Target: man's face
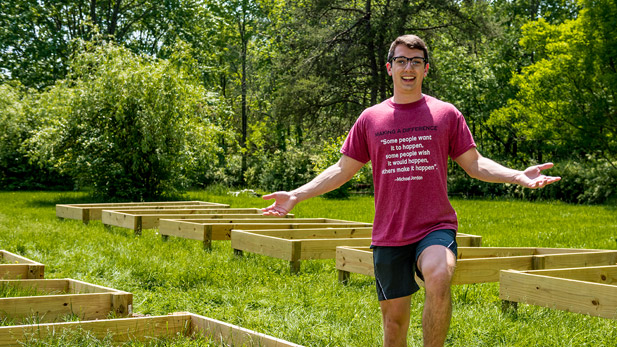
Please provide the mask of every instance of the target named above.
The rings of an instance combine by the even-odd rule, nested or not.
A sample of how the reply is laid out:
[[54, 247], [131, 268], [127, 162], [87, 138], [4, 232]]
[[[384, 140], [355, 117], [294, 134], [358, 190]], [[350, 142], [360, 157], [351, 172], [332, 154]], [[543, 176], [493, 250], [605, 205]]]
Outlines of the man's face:
[[[407, 59], [399, 59], [396, 61], [388, 62], [386, 65], [388, 73], [393, 79], [395, 99], [397, 95], [400, 97], [416, 97], [421, 95], [421, 88], [423, 79], [428, 71], [428, 64], [420, 64], [417, 66]], [[420, 58], [424, 58], [423, 51], [419, 49], [411, 49], [404, 45], [397, 45], [395, 49], [393, 57], [401, 57], [412, 58], [416, 57]]]

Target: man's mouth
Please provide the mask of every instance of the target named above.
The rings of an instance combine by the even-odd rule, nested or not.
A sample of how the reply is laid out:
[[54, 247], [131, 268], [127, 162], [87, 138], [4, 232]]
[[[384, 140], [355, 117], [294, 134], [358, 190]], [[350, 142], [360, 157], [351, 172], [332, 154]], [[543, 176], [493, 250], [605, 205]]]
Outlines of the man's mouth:
[[412, 81], [416, 79], [416, 77], [408, 76], [402, 76], [402, 79], [405, 81]]

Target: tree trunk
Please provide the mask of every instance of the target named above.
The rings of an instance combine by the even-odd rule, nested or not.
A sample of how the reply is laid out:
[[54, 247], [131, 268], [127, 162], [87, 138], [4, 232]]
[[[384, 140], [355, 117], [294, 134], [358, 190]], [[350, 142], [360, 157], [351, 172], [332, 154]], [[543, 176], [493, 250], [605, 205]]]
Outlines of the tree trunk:
[[376, 56], [374, 40], [374, 36], [372, 31], [371, 20], [372, 15], [371, 10], [371, 0], [366, 0], [365, 11], [366, 15], [366, 26], [367, 48], [367, 54], [369, 61], [371, 70], [370, 91], [370, 101], [371, 105], [376, 104], [379, 87], [378, 77], [379, 77], [377, 64], [376, 60]]
[[248, 42], [248, 38], [246, 34], [246, 1], [242, 1], [242, 17], [239, 23], [239, 27], [241, 43], [241, 63], [242, 67], [241, 86], [241, 123], [242, 121], [241, 129], [242, 133], [241, 140], [241, 148], [243, 149], [241, 171], [242, 177], [241, 179], [244, 183], [244, 174], [247, 168], [247, 156], [248, 154], [246, 150], [247, 130], [247, 103], [246, 99], [247, 95], [246, 72], [247, 46]]

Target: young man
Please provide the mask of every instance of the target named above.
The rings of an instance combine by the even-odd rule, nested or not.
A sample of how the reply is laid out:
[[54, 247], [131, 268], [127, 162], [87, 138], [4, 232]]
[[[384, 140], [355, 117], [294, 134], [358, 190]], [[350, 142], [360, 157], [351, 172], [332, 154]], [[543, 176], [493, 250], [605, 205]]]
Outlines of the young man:
[[375, 192], [375, 214], [372, 237], [376, 284], [384, 326], [384, 346], [405, 346], [410, 319], [411, 294], [420, 289], [414, 279], [414, 272], [424, 279], [426, 294], [422, 319], [424, 346], [443, 346], [450, 323], [451, 313], [450, 285], [456, 262], [457, 247], [455, 237], [458, 225], [456, 214], [448, 199], [446, 178], [448, 156], [460, 165], [470, 176], [484, 181], [500, 183], [515, 183], [528, 188], [540, 188], [561, 178], [542, 175], [540, 171], [553, 167], [551, 163], [533, 166], [521, 171], [506, 168], [480, 155], [462, 114], [452, 105], [426, 95], [422, 94], [422, 82], [429, 70], [428, 51], [424, 42], [415, 35], [403, 35], [391, 44], [386, 70], [393, 80], [394, 97], [363, 111], [351, 130], [341, 150], [341, 159], [308, 183], [290, 192], [278, 192], [264, 196], [264, 199], [275, 199], [275, 203], [263, 210], [266, 215], [285, 215], [299, 202], [337, 188], [350, 179], [368, 161], [372, 161]]

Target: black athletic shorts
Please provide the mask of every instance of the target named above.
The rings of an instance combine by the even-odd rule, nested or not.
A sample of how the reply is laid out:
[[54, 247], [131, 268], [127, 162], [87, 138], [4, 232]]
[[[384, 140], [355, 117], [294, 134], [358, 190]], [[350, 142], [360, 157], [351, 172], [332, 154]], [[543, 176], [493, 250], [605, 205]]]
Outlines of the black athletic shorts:
[[424, 277], [417, 267], [417, 261], [421, 253], [428, 247], [434, 245], [441, 245], [446, 247], [452, 251], [456, 257], [457, 251], [456, 234], [454, 230], [446, 229], [432, 231], [423, 239], [416, 243], [404, 246], [389, 247], [377, 246], [370, 246], [373, 250], [374, 271], [376, 280], [376, 287], [379, 301], [402, 297], [410, 295], [419, 290], [419, 286], [415, 280], [414, 275], [414, 271], [422, 281]]

